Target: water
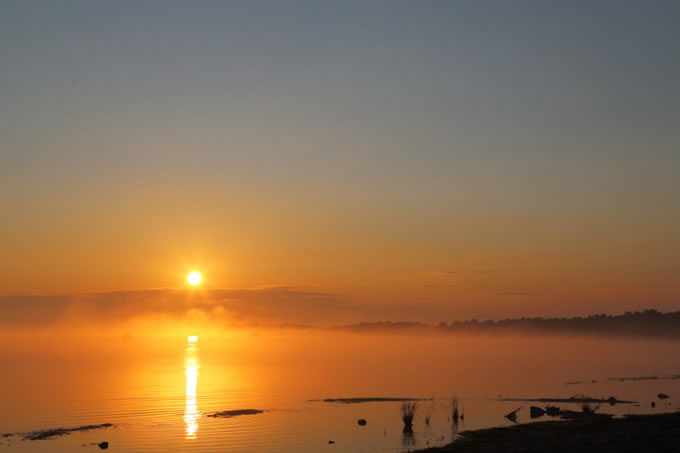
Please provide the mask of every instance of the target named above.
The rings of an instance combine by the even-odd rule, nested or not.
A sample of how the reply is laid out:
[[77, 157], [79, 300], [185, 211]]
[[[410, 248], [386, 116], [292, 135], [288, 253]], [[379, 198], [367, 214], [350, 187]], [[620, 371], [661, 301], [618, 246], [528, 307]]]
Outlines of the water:
[[[264, 331], [236, 331], [220, 335], [200, 335], [196, 342], [187, 342], [187, 335], [155, 337], [92, 337], [4, 336], [0, 344], [0, 432], [19, 432], [114, 422], [115, 428], [75, 433], [49, 440], [23, 441], [16, 437], [0, 438], [0, 451], [99, 451], [95, 443], [108, 440], [111, 451], [134, 452], [171, 451], [300, 452], [395, 452], [450, 442], [460, 430], [511, 424], [502, 416], [523, 403], [497, 401], [498, 397], [567, 397], [577, 394], [635, 400], [638, 405], [604, 405], [598, 410], [615, 414], [661, 412], [679, 409], [680, 380], [608, 381], [608, 377], [680, 374], [680, 343], [656, 340], [545, 336], [428, 336], [362, 335], [319, 331]], [[343, 404], [312, 401], [326, 398], [387, 397], [435, 398], [418, 404], [412, 435], [403, 433], [399, 402]], [[225, 418], [207, 417], [212, 412], [238, 409], [262, 409], [262, 414]], [[451, 396], [458, 396], [466, 418], [456, 426], [451, 420]], [[529, 421], [527, 403], [518, 414], [519, 422]], [[663, 402], [655, 398], [660, 391], [672, 396]], [[357, 425], [359, 417], [367, 420], [366, 427]], [[581, 381], [585, 383], [565, 386], [567, 381]]]

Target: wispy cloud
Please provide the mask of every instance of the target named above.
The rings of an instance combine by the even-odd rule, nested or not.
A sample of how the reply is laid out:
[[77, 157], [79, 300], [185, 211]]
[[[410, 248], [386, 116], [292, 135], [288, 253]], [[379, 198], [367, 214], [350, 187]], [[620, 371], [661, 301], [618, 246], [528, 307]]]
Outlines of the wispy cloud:
[[530, 294], [529, 292], [523, 291], [501, 291], [496, 293], [499, 295], [502, 296], [525, 296]]
[[453, 275], [468, 274], [480, 274], [497, 273], [502, 271], [495, 269], [453, 269], [451, 270], [440, 270], [432, 272], [436, 275], [441, 276]]

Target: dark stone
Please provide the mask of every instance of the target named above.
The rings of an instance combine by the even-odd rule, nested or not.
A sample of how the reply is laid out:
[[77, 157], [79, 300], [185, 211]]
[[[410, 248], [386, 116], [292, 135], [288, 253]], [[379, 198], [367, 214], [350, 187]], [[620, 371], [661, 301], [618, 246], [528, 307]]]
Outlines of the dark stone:
[[357, 421], [358, 425], [363, 426], [365, 426], [367, 423], [368, 422], [364, 419], [360, 419]]
[[610, 396], [607, 401], [610, 405], [614, 406], [617, 402], [617, 399], [615, 397], [611, 396]]
[[106, 441], [105, 441], [98, 444], [98, 447], [103, 450], [108, 449], [109, 445], [110, 444]]
[[560, 412], [560, 408], [555, 406], [548, 406], [547, 405], [546, 410], [547, 415], [554, 417], [559, 416]]
[[535, 406], [531, 406], [530, 409], [530, 416], [531, 418], [535, 418], [543, 416], [546, 412], [545, 410], [539, 407]]
[[660, 399], [668, 399], [669, 397], [668, 395], [663, 393], [660, 393], [656, 396]]
[[655, 402], [652, 401], [651, 403], [651, 407], [654, 408], [655, 408]]
[[335, 444], [335, 441], [331, 440], [330, 441], [329, 439], [328, 444]]

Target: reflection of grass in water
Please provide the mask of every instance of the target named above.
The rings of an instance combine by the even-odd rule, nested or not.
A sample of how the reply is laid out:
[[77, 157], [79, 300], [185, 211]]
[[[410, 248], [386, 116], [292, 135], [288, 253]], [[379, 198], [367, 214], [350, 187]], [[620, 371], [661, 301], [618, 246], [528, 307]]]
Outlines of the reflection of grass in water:
[[425, 415], [424, 413], [425, 420], [425, 424], [426, 426], [430, 426], [431, 417], [434, 411], [435, 407], [434, 400], [434, 396], [431, 400], [430, 404], [428, 404], [425, 408]]
[[454, 423], [457, 423], [459, 419], [460, 415], [459, 410], [459, 402], [458, 398], [455, 396], [451, 398], [452, 408], [452, 419]]
[[411, 429], [413, 425], [413, 421], [414, 417], [417, 407], [417, 403], [413, 402], [403, 402], [401, 406], [401, 412], [405, 430], [407, 429]]
[[416, 442], [415, 443], [415, 438], [414, 433], [412, 429], [406, 429], [406, 427], [403, 431], [402, 436], [402, 446], [406, 448], [409, 447], [414, 446]]
[[597, 410], [598, 410], [600, 406], [598, 405], [596, 406], [587, 401], [585, 401], [580, 403], [580, 406], [582, 413], [587, 414], [595, 414]]

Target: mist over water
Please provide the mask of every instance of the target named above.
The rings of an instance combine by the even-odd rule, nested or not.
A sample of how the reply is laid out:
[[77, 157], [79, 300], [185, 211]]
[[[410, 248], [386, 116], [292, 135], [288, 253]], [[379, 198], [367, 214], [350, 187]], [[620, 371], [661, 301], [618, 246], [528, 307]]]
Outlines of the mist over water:
[[[394, 451], [447, 443], [461, 430], [510, 424], [503, 416], [523, 403], [496, 401], [500, 398], [570, 397], [576, 394], [636, 401], [639, 405], [601, 406], [600, 411], [618, 414], [660, 412], [678, 409], [674, 399], [651, 408], [650, 403], [660, 391], [672, 396], [680, 394], [680, 380], [612, 381], [608, 377], [665, 376], [679, 373], [680, 342], [618, 338], [522, 335], [375, 335], [313, 330], [264, 330], [198, 333], [197, 342], [188, 342], [185, 335], [146, 337], [124, 336], [92, 337], [42, 336], [4, 337], [0, 345], [0, 360], [6, 365], [0, 376], [1, 399], [0, 432], [17, 433], [50, 428], [114, 423], [116, 427], [36, 441], [1, 440], [0, 451], [49, 451], [97, 450], [96, 445], [83, 445], [107, 440], [119, 451], [263, 451], [267, 452], [326, 451], [336, 447], [344, 451]], [[398, 401], [355, 404], [330, 403], [316, 400], [359, 397], [410, 397], [427, 399], [418, 402], [412, 434], [405, 435]], [[465, 418], [456, 425], [451, 421], [451, 397], [458, 396]], [[210, 413], [258, 408], [264, 413], [212, 418]], [[527, 410], [518, 414], [520, 423], [529, 419]], [[366, 427], [356, 424], [359, 418], [367, 419]]]
[[[545, 445], [587, 453], [607, 449], [673, 451], [680, 445], [680, 127], [679, 1], [316, 1], [308, 0], [41, 2], [0, 0], [0, 362], [0, 453], [89, 452], [400, 453], [454, 442], [463, 431], [572, 416], [570, 421], [500, 430], [511, 449], [545, 451]], [[478, 432], [455, 446], [484, 436], [498, 450], [494, 433]], [[616, 418], [629, 414], [673, 413], [663, 416]]]

